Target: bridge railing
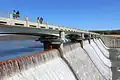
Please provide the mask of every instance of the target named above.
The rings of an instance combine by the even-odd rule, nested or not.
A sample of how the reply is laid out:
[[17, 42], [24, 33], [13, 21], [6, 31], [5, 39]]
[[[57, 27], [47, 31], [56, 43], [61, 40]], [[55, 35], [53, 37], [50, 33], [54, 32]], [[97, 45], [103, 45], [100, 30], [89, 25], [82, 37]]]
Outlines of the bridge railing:
[[[0, 20], [0, 24], [5, 25], [17, 26], [24, 27], [33, 28], [37, 28], [50, 29], [57, 30], [68, 31], [77, 32], [81, 30], [75, 29], [74, 29], [66, 27], [61, 26], [57, 26], [46, 24], [42, 24], [35, 22], [31, 22], [28, 20], [20, 20], [9, 18], [5, 18], [1, 17]], [[84, 32], [84, 31], [83, 30], [83, 32]]]
[[17, 26], [21, 27], [36, 28], [50, 29], [55, 30], [65, 31], [78, 32], [82, 33], [93, 34], [98, 35], [98, 34], [83, 30], [75, 29], [74, 28], [66, 27], [59, 25], [48, 25], [50, 24], [46, 22], [42, 24], [41, 25], [38, 21], [34, 22], [30, 22], [28, 17], [21, 16], [21, 18], [19, 20], [15, 19], [12, 18], [12, 14], [8, 12], [2, 11], [0, 13], [0, 25], [5, 25], [16, 26], [17, 28]]

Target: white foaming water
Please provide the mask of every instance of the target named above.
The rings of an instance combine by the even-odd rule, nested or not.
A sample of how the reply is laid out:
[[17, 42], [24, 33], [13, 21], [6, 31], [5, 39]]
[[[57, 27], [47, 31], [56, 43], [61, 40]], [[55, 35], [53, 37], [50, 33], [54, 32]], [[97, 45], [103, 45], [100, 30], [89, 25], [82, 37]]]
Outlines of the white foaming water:
[[85, 51], [81, 48], [80, 43], [76, 43], [74, 44], [73, 44], [65, 46], [64, 47], [63, 52], [64, 50], [64, 56], [69, 63], [73, 69], [79, 80], [104, 80], [104, 78], [99, 72], [89, 58]]
[[63, 60], [59, 58], [56, 58], [52, 60], [45, 63], [41, 65], [39, 65], [35, 67], [29, 69], [21, 72], [20, 73], [16, 73], [15, 75], [11, 77], [7, 77], [5, 80], [75, 80], [75, 79], [72, 73], [69, 69], [68, 67]]
[[[59, 51], [57, 50], [46, 51], [43, 53], [36, 54], [28, 57], [29, 56], [18, 59], [13, 60], [9, 62], [2, 63], [2, 65], [0, 62], [0, 80], [76, 80], [74, 75], [78, 77], [78, 80], [111, 80], [111, 70], [103, 63], [102, 58], [104, 61], [104, 57], [103, 59], [100, 53], [101, 59], [100, 58], [94, 49], [88, 42], [89, 41], [85, 41], [84, 40], [83, 45], [84, 50], [81, 48], [80, 43], [78, 43], [70, 45], [64, 47], [63, 54], [64, 58], [68, 61], [70, 65], [67, 65], [59, 56]], [[72, 68], [75, 73], [76, 74], [73, 74], [72, 70], [70, 68], [71, 65]], [[108, 64], [106, 59], [106, 62], [104, 63]], [[99, 73], [100, 71], [102, 74], [102, 75]]]
[[83, 43], [83, 47], [91, 58], [94, 63], [99, 70], [104, 76], [104, 78], [105, 76], [107, 80], [111, 79], [109, 80], [111, 80], [112, 76], [111, 74], [112, 74], [110, 69], [106, 66], [104, 64], [101, 60], [97, 55], [97, 54], [90, 44], [89, 43], [88, 41], [84, 41]]
[[91, 40], [91, 45], [95, 50], [96, 52], [98, 57], [103, 61], [106, 66], [111, 67], [111, 63], [110, 60], [105, 57], [98, 47], [94, 42], [95, 41]]
[[110, 55], [109, 54], [108, 50], [104, 48], [102, 44], [100, 43], [98, 39], [94, 39], [95, 42], [99, 48], [108, 59]]
[[109, 48], [105, 45], [101, 39], [98, 39], [101, 44], [102, 44], [105, 49], [111, 49]]
[[2, 62], [0, 64], [0, 80], [76, 80], [73, 74], [70, 70], [68, 66], [59, 56], [59, 51], [57, 50], [49, 50], [51, 51], [46, 51], [42, 53], [32, 54], [34, 55], [24, 56], [13, 60]]

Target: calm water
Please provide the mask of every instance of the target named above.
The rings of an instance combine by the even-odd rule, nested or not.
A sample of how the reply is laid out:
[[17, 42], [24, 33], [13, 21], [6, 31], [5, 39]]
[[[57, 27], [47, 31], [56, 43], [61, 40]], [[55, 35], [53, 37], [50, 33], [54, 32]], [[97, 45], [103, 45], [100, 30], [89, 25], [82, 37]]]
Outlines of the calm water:
[[39, 42], [38, 42], [31, 40], [19, 40], [15, 41], [0, 41], [0, 61], [2, 61], [15, 58], [25, 55], [27, 55], [39, 52], [43, 51], [43, 47], [41, 43]]

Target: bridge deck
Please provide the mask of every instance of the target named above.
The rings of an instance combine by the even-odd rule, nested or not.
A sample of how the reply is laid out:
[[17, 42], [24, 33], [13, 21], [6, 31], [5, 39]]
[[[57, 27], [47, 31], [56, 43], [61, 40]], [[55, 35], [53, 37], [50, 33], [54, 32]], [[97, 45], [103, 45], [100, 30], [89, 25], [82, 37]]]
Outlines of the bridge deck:
[[[23, 21], [14, 19], [6, 18], [0, 18], [0, 25], [3, 25], [1, 26], [0, 27], [2, 27], [1, 30], [3, 27], [7, 27], [11, 32], [11, 30], [14, 31], [12, 29], [15, 28], [19, 28], [20, 29], [21, 26], [23, 28], [29, 30], [31, 29], [29, 28], [34, 29], [32, 30], [31, 30], [32, 32], [35, 28], [37, 32], [38, 31], [41, 29], [41, 30], [45, 30], [46, 31], [47, 30], [52, 31], [50, 30], [61, 31], [69, 32], [78, 33], [82, 33], [93, 34], [98, 35], [98, 34], [91, 32], [86, 31], [84, 30], [85, 31], [82, 30], [70, 28], [66, 27], [56, 26], [44, 24], [37, 23], [35, 22]], [[15, 30], [18, 32], [19, 30]], [[11, 29], [9, 28], [13, 28]]]

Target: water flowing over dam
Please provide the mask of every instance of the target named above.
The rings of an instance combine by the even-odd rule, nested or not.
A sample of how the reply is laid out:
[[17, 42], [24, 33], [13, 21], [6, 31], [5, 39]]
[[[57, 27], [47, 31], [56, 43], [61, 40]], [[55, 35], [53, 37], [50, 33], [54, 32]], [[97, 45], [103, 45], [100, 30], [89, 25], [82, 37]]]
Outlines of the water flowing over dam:
[[[119, 80], [119, 78], [114, 75], [112, 70], [111, 67], [113, 66], [113, 64], [109, 58], [110, 57], [110, 53], [108, 49], [111, 49], [107, 47], [102, 40], [97, 38], [98, 39], [84, 40], [80, 43], [76, 42], [76, 43], [65, 44], [63, 48], [64, 49], [55, 49], [49, 50], [42, 52], [34, 54], [28, 55], [29, 56], [24, 56], [11, 60], [0, 62], [0, 80]], [[115, 67], [113, 68], [115, 69]], [[115, 63], [114, 65], [115, 66]]]

